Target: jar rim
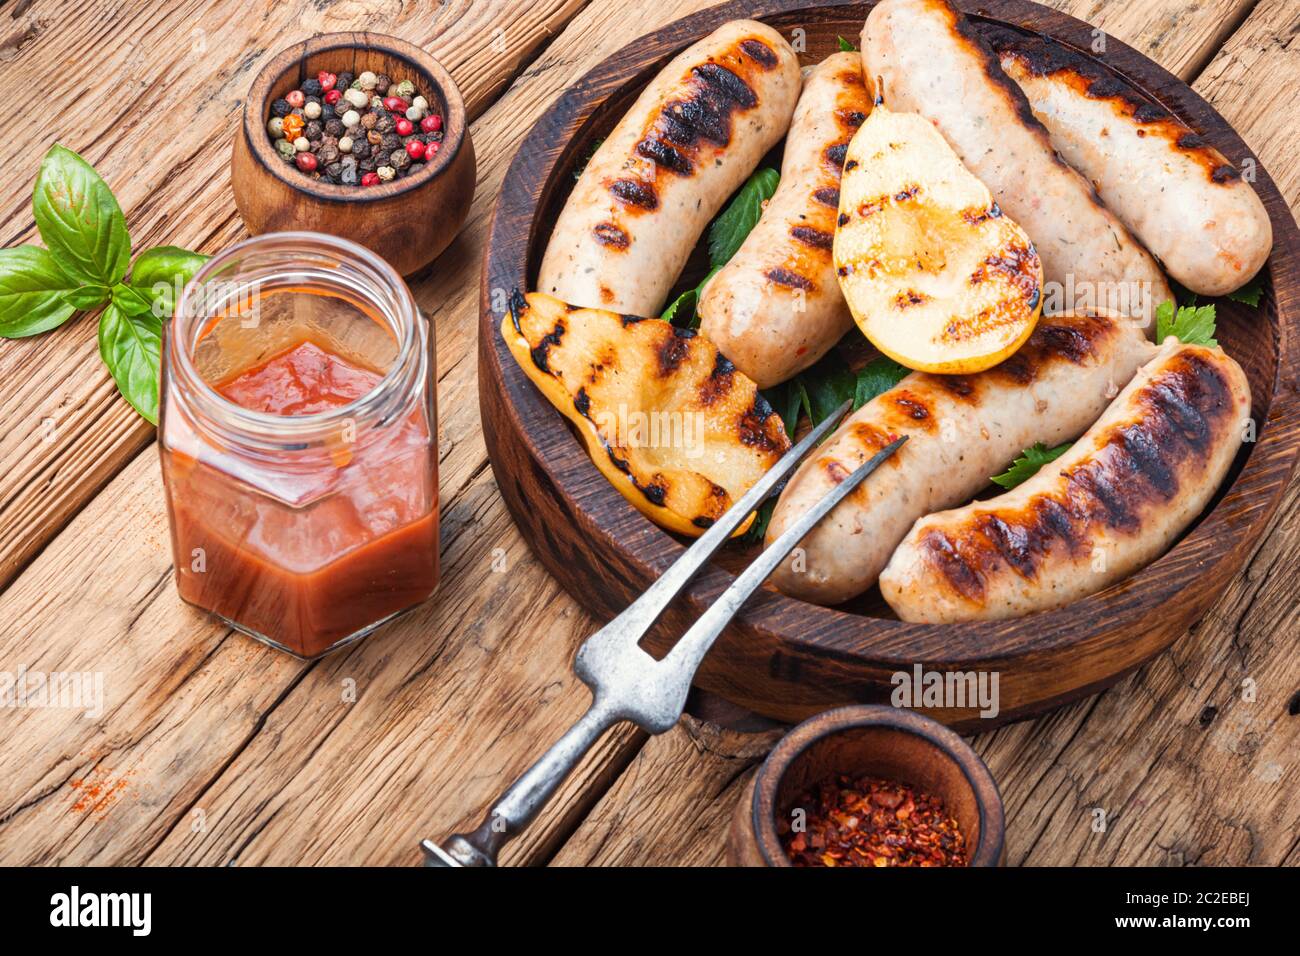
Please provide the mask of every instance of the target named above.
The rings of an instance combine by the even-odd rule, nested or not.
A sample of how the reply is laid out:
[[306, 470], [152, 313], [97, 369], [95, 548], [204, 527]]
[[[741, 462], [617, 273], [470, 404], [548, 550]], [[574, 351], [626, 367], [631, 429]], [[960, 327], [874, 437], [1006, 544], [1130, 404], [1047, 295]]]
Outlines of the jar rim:
[[[191, 277], [177, 299], [169, 342], [170, 360], [187, 390], [187, 397], [206, 415], [229, 423], [236, 431], [253, 436], [275, 435], [278, 439], [307, 437], [374, 414], [410, 373], [411, 364], [420, 359], [420, 314], [408, 285], [388, 262], [361, 244], [329, 234], [307, 231], [267, 232], [235, 243], [210, 258]], [[395, 294], [391, 305], [367, 295], [363, 289], [351, 289], [392, 321], [399, 349], [381, 379], [367, 392], [348, 403], [319, 412], [287, 416], [247, 408], [225, 397], [197, 371], [184, 323], [190, 321], [202, 322], [206, 317], [186, 310], [209, 279], [236, 259], [258, 250], [270, 251], [301, 246], [305, 251], [337, 255], [341, 259], [355, 260]]]

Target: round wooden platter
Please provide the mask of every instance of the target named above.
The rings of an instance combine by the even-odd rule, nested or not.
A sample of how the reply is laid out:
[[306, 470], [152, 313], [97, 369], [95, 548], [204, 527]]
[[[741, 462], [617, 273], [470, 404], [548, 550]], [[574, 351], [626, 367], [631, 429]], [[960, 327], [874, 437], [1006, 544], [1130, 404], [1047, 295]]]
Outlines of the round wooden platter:
[[[839, 608], [818, 607], [766, 590], [755, 596], [710, 652], [696, 683], [762, 715], [793, 721], [840, 704], [889, 701], [893, 675], [920, 665], [928, 671], [991, 671], [999, 674], [1000, 711], [994, 719], [981, 719], [974, 709], [927, 709], [925, 713], [967, 731], [1032, 716], [1105, 687], [1167, 647], [1205, 613], [1256, 545], [1290, 478], [1300, 437], [1295, 316], [1300, 308], [1300, 243], [1295, 222], [1271, 178], [1257, 165], [1256, 189], [1270, 212], [1275, 238], [1263, 301], [1258, 309], [1219, 299], [1217, 338], [1249, 374], [1258, 439], [1245, 447], [1208, 510], [1166, 555], [1122, 583], [1064, 608], [1010, 621], [941, 626], [900, 623], [878, 598]], [[500, 490], [522, 534], [548, 569], [581, 604], [601, 619], [616, 615], [682, 553], [684, 543], [641, 516], [597, 470], [561, 415], [544, 400], [512, 359], [498, 329], [510, 291], [530, 288], [557, 215], [574, 181], [573, 171], [670, 57], [730, 19], [760, 18], [792, 39], [803, 37], [802, 63], [814, 63], [837, 49], [837, 35], [856, 40], [871, 4], [754, 0], [715, 6], [634, 41], [591, 71], [540, 118], [507, 173], [484, 256], [479, 337], [479, 396], [486, 445]], [[1217, 112], [1176, 77], [1113, 38], [1102, 55], [1090, 54], [1094, 31], [1085, 23], [1025, 0], [960, 0], [977, 26], [993, 22], [1047, 35], [1093, 57], [1178, 116], [1236, 163], [1253, 154]], [[658, 656], [730, 582], [743, 555], [732, 554], [709, 568], [673, 607], [644, 645]]]

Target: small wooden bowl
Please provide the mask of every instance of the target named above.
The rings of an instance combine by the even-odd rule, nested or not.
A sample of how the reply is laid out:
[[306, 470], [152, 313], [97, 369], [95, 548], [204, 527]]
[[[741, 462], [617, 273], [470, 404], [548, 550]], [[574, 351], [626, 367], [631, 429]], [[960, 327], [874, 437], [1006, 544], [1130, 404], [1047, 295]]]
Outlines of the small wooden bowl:
[[[254, 235], [271, 231], [302, 230], [329, 233], [360, 243], [386, 259], [403, 275], [413, 273], [436, 258], [455, 237], [468, 215], [475, 187], [475, 158], [462, 96], [450, 75], [426, 51], [397, 38], [365, 32], [323, 34], [283, 50], [260, 71], [245, 102], [242, 127], [233, 140], [232, 183], [236, 205], [247, 228]], [[266, 129], [272, 102], [323, 70], [331, 72], [383, 72], [397, 80], [411, 78], [443, 117], [445, 135], [435, 159], [414, 175], [368, 187], [343, 186], [312, 179], [286, 163], [276, 151]]]
[[775, 746], [745, 790], [732, 818], [728, 841], [728, 863], [733, 866], [792, 867], [779, 839], [775, 823], [778, 815], [788, 814], [802, 793], [834, 774], [868, 775], [907, 783], [942, 799], [966, 839], [969, 867], [1000, 866], [1004, 847], [1004, 811], [998, 788], [986, 765], [962, 738], [936, 721], [909, 710], [883, 706], [854, 706], [828, 711], [798, 725]]

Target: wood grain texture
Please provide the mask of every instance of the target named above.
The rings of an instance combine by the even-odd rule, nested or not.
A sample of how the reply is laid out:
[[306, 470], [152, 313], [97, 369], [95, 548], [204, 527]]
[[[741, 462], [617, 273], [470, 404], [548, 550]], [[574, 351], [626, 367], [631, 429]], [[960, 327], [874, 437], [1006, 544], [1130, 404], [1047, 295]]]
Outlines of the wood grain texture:
[[[979, 735], [973, 743], [998, 780], [1008, 819], [1007, 863], [1020, 865], [1300, 865], [1300, 807], [1293, 797], [1300, 785], [1300, 721], [1295, 702], [1299, 698], [1300, 564], [1293, 558], [1300, 533], [1300, 480], [1293, 480], [1258, 549], [1199, 624], [1171, 649], [1104, 693], [1044, 717]], [[1300, 117], [1270, 105], [1300, 96], [1300, 11], [1284, 0], [1265, 0], [1193, 84], [1259, 152], [1292, 209], [1300, 208], [1300, 164], [1292, 145], [1300, 134]], [[632, 864], [672, 856], [685, 826], [698, 819], [708, 819], [711, 832], [692, 831], [686, 863], [720, 862], [727, 822], [715, 813], [705, 817], [690, 795], [658, 802], [659, 834], [638, 832], [641, 855], [625, 850], [629, 838], [619, 823], [639, 806], [637, 793], [620, 782], [605, 795], [556, 861]], [[637, 764], [663, 751], [683, 751], [687, 735], [681, 727], [646, 744]], [[711, 760], [682, 758], [670, 770], [677, 779], [714, 772]]]
[[[1220, 302], [1217, 337], [1249, 376], [1260, 439], [1245, 448], [1210, 509], [1170, 552], [1125, 580], [1065, 607], [1027, 619], [946, 626], [903, 623], [873, 607], [820, 608], [767, 590], [752, 600], [713, 647], [696, 677], [699, 685], [775, 719], [797, 720], [834, 705], [888, 701], [894, 675], [920, 661], [933, 669], [1000, 672], [1000, 723], [1038, 714], [1107, 686], [1165, 648], [1203, 614], [1252, 550], [1285, 487], [1300, 448], [1300, 402], [1296, 394], [1300, 346], [1292, 324], [1300, 313], [1300, 233], [1284, 200], [1260, 164], [1255, 185], [1273, 220], [1274, 250], [1268, 266], [1273, 289], [1262, 309]], [[786, 34], [804, 29], [809, 61], [824, 55], [865, 16], [863, 4], [774, 1], [720, 6], [627, 45], [550, 109], [530, 136], [540, 147], [518, 153], [506, 178], [484, 261], [479, 339], [480, 403], [489, 455], [510, 512], [547, 567], [592, 614], [610, 618], [659, 576], [684, 551], [681, 542], [650, 523], [607, 482], [566, 424], [521, 371], [498, 332], [508, 291], [528, 287], [573, 180], [572, 171], [668, 58], [729, 19], [751, 14]], [[1249, 149], [1216, 112], [1178, 79], [1113, 38], [1098, 57], [1106, 66], [1172, 111], [1229, 157], [1244, 156]], [[1087, 51], [1094, 31], [1087, 24], [1018, 0], [962, 3], [987, 18], [1043, 33]], [[716, 564], [693, 583], [652, 640], [660, 652], [731, 583], [732, 575]], [[938, 719], [968, 729], [988, 726], [974, 707], [938, 712]], [[1194, 574], [1199, 586], [1190, 594], [1183, 585]]]
[[[165, 4], [41, 0], [0, 12], [0, 71], [14, 88], [37, 89], [60, 105], [58, 121], [34, 136], [9, 136], [0, 141], [0, 160], [15, 186], [0, 197], [0, 241], [6, 246], [38, 240], [30, 208], [30, 188], [51, 136], [85, 156], [113, 189], [125, 213], [136, 250], [167, 243], [210, 253], [245, 236], [232, 200], [229, 179], [230, 144], [248, 90], [261, 67], [284, 47], [324, 31], [368, 29], [393, 33], [428, 50], [455, 76], [471, 119], [482, 113], [539, 49], [583, 6], [584, 0], [457, 0], [437, 5], [358, 0], [326, 6], [305, 2], [182, 0]], [[0, 440], [0, 588], [153, 437], [153, 430], [122, 401], [98, 355], [95, 317], [82, 315], [55, 332], [25, 340], [0, 340], [0, 381], [4, 382]], [[21, 128], [29, 106], [23, 97], [0, 103], [0, 121], [9, 129]]]
[[[205, 690], [188, 714], [197, 722], [180, 733], [150, 711], [120, 708], [93, 725], [57, 715], [24, 745], [7, 748], [0, 771], [0, 853], [2, 861], [415, 863], [417, 841], [474, 824], [489, 800], [577, 716], [589, 695], [569, 672], [573, 649], [595, 624], [562, 594], [518, 538], [488, 473], [475, 400], [475, 291], [468, 282], [480, 257], [493, 200], [509, 158], [546, 104], [622, 41], [622, 28], [641, 33], [692, 7], [663, 6], [631, 17], [624, 7], [608, 3], [584, 11], [471, 130], [482, 151], [479, 191], [465, 229], [413, 291], [438, 333], [443, 584], [432, 602], [354, 648], [308, 667], [268, 653], [181, 604], [171, 583], [155, 451], [148, 447], [0, 596], [23, 630], [0, 629], [1, 661], [19, 660], [33, 624], [15, 609], [46, 617], [39, 660], [50, 671], [63, 659], [83, 662], [83, 669], [117, 668], [112, 685], [148, 686], [153, 672], [183, 674]], [[506, 860], [545, 860], [639, 747], [645, 735], [622, 726], [610, 734]], [[141, 799], [114, 799], [88, 822], [68, 812], [79, 791], [68, 782], [99, 765], [113, 785], [126, 772]], [[239, 714], [203, 740], [202, 715]], [[103, 541], [116, 559], [110, 570], [85, 540]], [[149, 517], [119, 517], [127, 501], [154, 509]], [[341, 698], [347, 678], [356, 681], [356, 703]], [[142, 613], [153, 623], [145, 630], [125, 626]], [[96, 835], [92, 842], [68, 838], [81, 826]], [[47, 763], [30, 750], [69, 756]], [[203, 674], [210, 662], [223, 674]]]

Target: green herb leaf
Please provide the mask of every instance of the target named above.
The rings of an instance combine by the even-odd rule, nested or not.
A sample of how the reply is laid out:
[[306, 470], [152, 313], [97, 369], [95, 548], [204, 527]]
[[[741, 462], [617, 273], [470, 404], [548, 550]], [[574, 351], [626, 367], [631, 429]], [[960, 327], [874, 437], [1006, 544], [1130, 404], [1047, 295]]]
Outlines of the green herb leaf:
[[55, 328], [63, 323], [77, 310], [66, 301], [65, 296], [75, 288], [75, 282], [62, 272], [48, 250], [32, 245], [23, 245], [0, 250], [0, 337], [13, 338], [34, 335]]
[[585, 157], [580, 163], [576, 165], [573, 174], [574, 180], [577, 181], [581, 176], [587, 166], [604, 141], [604, 138], [596, 138], [591, 144]]
[[42, 161], [33, 194], [33, 213], [42, 238], [61, 269], [79, 283], [110, 287], [124, 276], [129, 262], [130, 244], [122, 211], [109, 188], [90, 165], [74, 152], [55, 144]]
[[735, 254], [761, 217], [763, 205], [775, 192], [780, 179], [779, 171], [771, 168], [762, 168], [753, 173], [710, 227], [708, 245], [711, 264], [715, 269], [725, 265]]
[[811, 423], [814, 427], [829, 417], [845, 402], [855, 398], [857, 378], [838, 351], [833, 350], [814, 365], [799, 375], [798, 380], [806, 391], [806, 407]]
[[779, 497], [774, 495], [766, 500], [758, 509], [750, 526], [739, 540], [742, 546], [747, 546], [762, 543]]
[[685, 326], [694, 316], [695, 305], [698, 298], [698, 286], [685, 291], [670, 303], [661, 316], [662, 320], [675, 324]]
[[127, 315], [111, 302], [101, 315], [98, 334], [100, 354], [123, 396], [141, 416], [153, 424], [157, 424], [159, 400], [159, 368], [162, 324], [160, 319], [150, 313], [135, 317]]
[[193, 276], [210, 257], [175, 246], [160, 246], [143, 251], [136, 259], [132, 267], [129, 286], [142, 294], [156, 317], [165, 319], [173, 314], [176, 297]]
[[1161, 344], [1167, 336], [1174, 335], [1185, 344], [1193, 344], [1216, 347], [1218, 344], [1214, 337], [1216, 326], [1216, 309], [1212, 303], [1204, 306], [1185, 306], [1175, 309], [1173, 301], [1166, 300], [1157, 307], [1155, 312], [1157, 327], [1156, 342]]
[[883, 355], [873, 360], [857, 372], [857, 376], [853, 409], [857, 410], [869, 401], [892, 388], [911, 372], [910, 369]]
[[112, 290], [112, 300], [118, 309], [129, 316], [135, 317], [152, 312], [152, 301], [147, 293], [119, 282]]
[[1257, 274], [1250, 282], [1238, 289], [1228, 293], [1227, 297], [1231, 300], [1249, 305], [1258, 308], [1264, 292], [1262, 274]]
[[1058, 458], [1070, 448], [1072, 443], [1068, 442], [1049, 449], [1040, 442], [1024, 450], [1021, 457], [1016, 458], [1008, 470], [1002, 474], [992, 477], [991, 481], [1006, 489], [1014, 488], [1034, 475], [1045, 465]]
[[838, 47], [841, 52], [852, 52], [858, 49], [853, 43], [842, 36], [837, 36]]
[[63, 295], [64, 301], [75, 309], [85, 311], [93, 310], [107, 302], [111, 294], [111, 290], [99, 285], [86, 285], [69, 291]]

